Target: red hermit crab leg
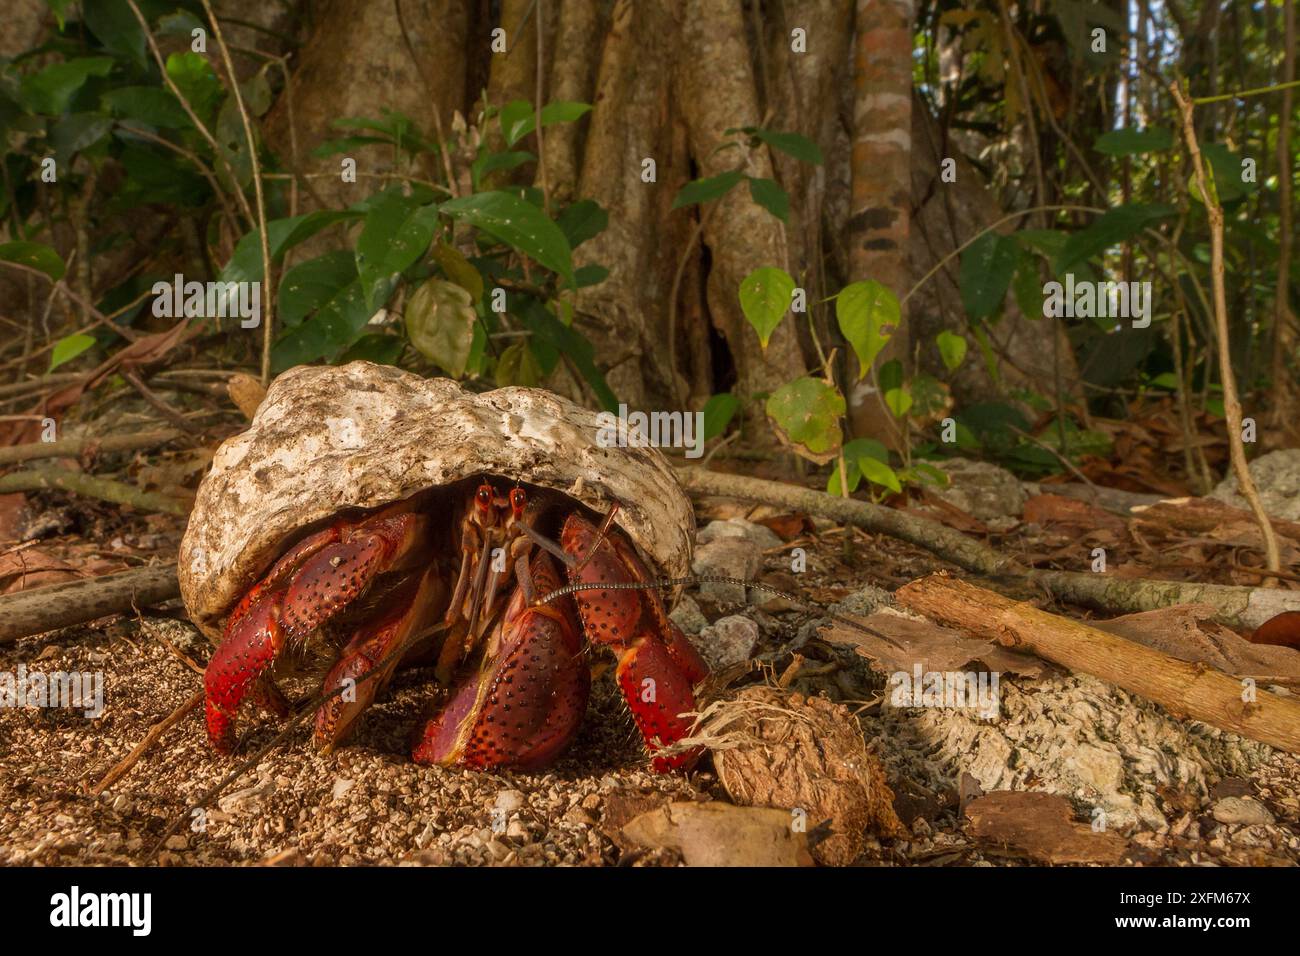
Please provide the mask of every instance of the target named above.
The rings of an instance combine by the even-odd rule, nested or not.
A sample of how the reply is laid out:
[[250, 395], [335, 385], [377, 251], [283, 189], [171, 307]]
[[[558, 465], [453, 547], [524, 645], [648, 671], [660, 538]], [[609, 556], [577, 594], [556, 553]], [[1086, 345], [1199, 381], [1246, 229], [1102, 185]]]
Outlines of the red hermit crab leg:
[[[323, 682], [322, 691], [329, 693], [350, 680], [354, 682], [350, 690], [330, 697], [318, 709], [315, 727], [315, 741], [327, 753], [346, 737], [355, 721], [383, 690], [404, 657], [397, 651], [431, 624], [445, 594], [445, 585], [432, 565], [414, 585], [393, 596], [394, 608], [379, 619], [359, 629], [345, 648]], [[379, 667], [379, 673], [367, 680], [360, 679]]]
[[405, 501], [357, 523], [342, 522], [306, 538], [282, 557], [229, 615], [223, 640], [205, 670], [206, 716], [209, 738], [217, 750], [226, 754], [234, 748], [237, 709], [264, 672], [291, 641], [301, 642], [363, 593], [380, 573], [403, 568], [421, 556], [426, 538], [426, 517], [412, 512]]
[[[504, 766], [534, 768], [550, 762], [573, 736], [585, 713], [590, 676], [569, 602], [555, 607], [531, 605], [522, 586], [515, 590], [485, 648], [481, 664], [454, 687], [450, 698], [417, 732], [411, 753], [415, 762], [483, 770]], [[549, 555], [538, 553], [532, 558], [527, 575], [537, 589], [547, 593], [561, 582]]]
[[[649, 750], [654, 751], [676, 742], [689, 732], [693, 719], [686, 715], [695, 711], [694, 685], [708, 675], [708, 667], [668, 615], [657, 593], [648, 590], [594, 588], [574, 595], [588, 641], [609, 646], [618, 656], [616, 679]], [[653, 579], [629, 543], [619, 535], [605, 535], [582, 516], [574, 514], [566, 519], [561, 538], [563, 548], [581, 560], [568, 570], [571, 584], [643, 582]], [[659, 772], [691, 766], [699, 754], [695, 750], [668, 757], [654, 757], [653, 766]]]

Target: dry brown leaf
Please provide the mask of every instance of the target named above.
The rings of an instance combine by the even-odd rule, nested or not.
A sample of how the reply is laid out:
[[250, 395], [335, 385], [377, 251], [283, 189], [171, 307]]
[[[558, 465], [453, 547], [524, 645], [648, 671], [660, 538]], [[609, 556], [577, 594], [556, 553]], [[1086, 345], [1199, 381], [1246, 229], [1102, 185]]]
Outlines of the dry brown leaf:
[[1117, 834], [1107, 831], [1096, 832], [1090, 826], [1074, 822], [1071, 805], [1065, 798], [1048, 793], [1019, 791], [997, 791], [970, 801], [964, 810], [972, 837], [987, 843], [1011, 849], [1037, 861], [1054, 864], [1079, 864], [1088, 863], [1115, 864], [1122, 860], [1128, 848], [1127, 841]]
[[874, 636], [836, 621], [820, 629], [819, 634], [829, 642], [853, 646], [856, 652], [870, 661], [872, 668], [883, 673], [912, 672], [918, 662], [925, 671], [959, 671], [972, 661], [982, 661], [993, 670], [1036, 678], [1042, 673], [1043, 665], [1037, 658], [1007, 650], [987, 640], [968, 637], [962, 631], [938, 625], [929, 621], [905, 616], [891, 610], [880, 610], [864, 618], [845, 615], [894, 640], [901, 646], [895, 647]]
[[623, 827], [623, 835], [643, 847], [676, 849], [688, 866], [810, 866], [813, 862], [807, 848], [806, 835], [792, 830], [790, 813], [783, 810], [753, 807], [742, 807], [720, 802], [674, 802], [636, 817]]
[[1300, 686], [1300, 652], [1290, 648], [1250, 643], [1228, 628], [1214, 621], [1217, 609], [1209, 604], [1183, 604], [1124, 616], [1106, 621], [1091, 621], [1094, 627], [1147, 646], [1180, 660], [1203, 663], [1238, 677], [1269, 678], [1278, 683]]
[[1049, 527], [1054, 526], [1064, 526], [1072, 528], [1123, 530], [1125, 526], [1124, 519], [1084, 501], [1055, 494], [1039, 494], [1028, 499], [1024, 505], [1023, 520], [1028, 523], [1034, 523]]
[[28, 521], [28, 511], [26, 494], [19, 493], [0, 495], [0, 542], [15, 541], [20, 537]]
[[246, 419], [250, 421], [266, 395], [266, 389], [259, 379], [245, 373], [235, 373], [228, 380], [226, 386], [229, 397]]

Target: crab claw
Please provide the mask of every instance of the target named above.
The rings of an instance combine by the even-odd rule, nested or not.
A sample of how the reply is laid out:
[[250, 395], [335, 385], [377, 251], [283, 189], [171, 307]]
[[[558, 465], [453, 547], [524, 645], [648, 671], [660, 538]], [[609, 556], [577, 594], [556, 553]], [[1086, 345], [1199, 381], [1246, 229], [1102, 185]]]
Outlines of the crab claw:
[[281, 590], [263, 593], [228, 625], [225, 638], [212, 656], [205, 671], [205, 702], [206, 722], [209, 738], [215, 749], [227, 755], [234, 749], [236, 716], [240, 702], [259, 681], [265, 670], [283, 649], [285, 638], [278, 614]]
[[[619, 657], [615, 677], [648, 749], [654, 752], [677, 741], [688, 734], [693, 720], [686, 715], [695, 711], [694, 686], [708, 674], [708, 666], [667, 614], [657, 592], [647, 589], [593, 589], [576, 592], [575, 598], [589, 642], [609, 645]], [[575, 513], [566, 520], [561, 537], [561, 547], [579, 560], [568, 567], [571, 584], [647, 582], [654, 579], [630, 545], [618, 534], [601, 537], [595, 526]], [[669, 756], [655, 756], [652, 764], [657, 772], [688, 768], [698, 759], [699, 750], [691, 750]]]
[[[453, 687], [449, 700], [417, 730], [412, 750], [414, 762], [486, 770], [502, 767], [534, 768], [550, 762], [572, 738], [585, 713], [590, 679], [581, 644], [567, 607], [528, 605], [524, 587], [516, 588], [502, 618], [493, 631], [479, 666]], [[538, 553], [530, 565], [531, 579], [541, 594], [559, 587], [559, 577], [548, 555]]]
[[315, 725], [315, 742], [327, 752], [346, 737], [356, 719], [385, 688], [396, 668], [407, 655], [399, 652], [412, 636], [417, 635], [436, 620], [446, 596], [446, 589], [435, 567], [430, 567], [414, 586], [405, 588], [392, 596], [395, 607], [378, 620], [359, 629], [345, 648], [325, 679], [322, 689], [327, 692], [335, 691], [351, 680], [352, 685], [326, 700], [318, 710]]
[[[235, 729], [239, 705], [251, 691], [266, 687], [265, 672], [291, 641], [301, 641], [362, 594], [379, 574], [401, 568], [415, 558], [425, 537], [426, 518], [397, 506], [358, 523], [342, 522], [309, 536], [286, 553], [231, 612], [223, 640], [205, 668], [205, 708], [209, 739], [219, 752], [231, 753], [236, 743]], [[257, 692], [260, 699], [278, 704], [278, 697], [265, 689]]]

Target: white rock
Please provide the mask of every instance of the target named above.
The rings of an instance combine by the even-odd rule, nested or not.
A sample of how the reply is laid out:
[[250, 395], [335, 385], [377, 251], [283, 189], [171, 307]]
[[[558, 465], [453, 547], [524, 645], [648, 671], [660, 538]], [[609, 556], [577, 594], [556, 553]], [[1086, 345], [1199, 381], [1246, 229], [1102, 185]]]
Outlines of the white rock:
[[754, 621], [744, 615], [733, 615], [721, 618], [713, 624], [703, 629], [692, 641], [711, 668], [715, 672], [731, 665], [748, 660], [753, 653], [759, 638], [759, 627]]
[[1212, 809], [1212, 815], [1217, 822], [1225, 824], [1266, 825], [1274, 823], [1273, 814], [1262, 803], [1250, 797], [1231, 796], [1222, 798], [1215, 803]]

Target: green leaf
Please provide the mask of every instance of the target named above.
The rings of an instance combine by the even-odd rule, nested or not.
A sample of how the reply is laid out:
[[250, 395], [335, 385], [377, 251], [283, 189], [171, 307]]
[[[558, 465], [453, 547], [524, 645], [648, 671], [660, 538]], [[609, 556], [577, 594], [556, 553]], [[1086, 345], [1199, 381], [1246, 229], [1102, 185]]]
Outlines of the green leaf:
[[404, 318], [406, 329], [412, 345], [425, 357], [437, 365], [451, 377], [458, 378], [464, 374], [470, 354], [476, 317], [469, 292], [454, 283], [432, 277], [421, 285], [406, 304]]
[[13, 262], [34, 268], [46, 274], [52, 281], [57, 281], [65, 274], [66, 268], [64, 261], [53, 248], [39, 243], [26, 241], [15, 241], [0, 244], [0, 260]]
[[569, 286], [574, 286], [572, 252], [564, 232], [538, 207], [511, 193], [499, 191], [488, 191], [451, 200], [442, 205], [442, 211], [449, 216], [468, 222], [563, 277]]
[[57, 26], [60, 31], [64, 30], [66, 19], [66, 13], [76, 0], [46, 0], [46, 4], [55, 15]]
[[867, 376], [876, 358], [887, 343], [901, 321], [901, 311], [897, 298], [889, 288], [873, 279], [853, 283], [841, 290], [836, 299], [836, 315], [841, 332], [854, 350], [859, 362], [859, 380]]
[[[847, 466], [846, 483], [850, 493], [856, 490], [862, 477], [858, 462], [862, 457], [869, 457], [885, 464], [889, 462], [889, 452], [884, 444], [874, 439], [858, 438], [845, 443], [842, 450], [842, 456]], [[841, 494], [839, 474], [839, 465], [837, 464], [828, 480], [827, 493], [838, 496]]]
[[789, 204], [789, 197], [785, 190], [772, 179], [749, 177], [749, 183], [751, 196], [755, 203], [761, 206], [783, 222], [788, 222]]
[[575, 288], [583, 288], [601, 283], [609, 276], [609, 269], [596, 263], [579, 267], [575, 272]]
[[286, 272], [281, 280], [277, 300], [279, 317], [285, 325], [291, 327], [297, 325], [312, 312], [326, 304], [346, 286], [357, 279], [357, 271], [354, 256], [349, 250], [336, 250], [299, 264]]
[[1054, 265], [1056, 275], [1063, 275], [1075, 265], [1098, 255], [1130, 238], [1154, 221], [1172, 215], [1177, 211], [1171, 206], [1160, 204], [1133, 204], [1119, 206], [1106, 212], [1085, 229], [1070, 235]]
[[471, 167], [473, 181], [476, 187], [482, 180], [493, 172], [513, 169], [530, 162], [536, 161], [537, 157], [533, 153], [525, 151], [514, 151], [499, 153], [486, 153], [474, 161]]
[[97, 113], [71, 113], [63, 116], [55, 123], [50, 135], [50, 140], [57, 163], [61, 166], [67, 165], [74, 155], [89, 149], [102, 140], [112, 127], [112, 119]]
[[482, 299], [484, 288], [483, 276], [459, 251], [445, 242], [440, 241], [434, 245], [433, 255], [434, 261], [438, 264], [449, 279], [469, 292], [472, 302], [476, 303]]
[[[518, 100], [507, 104], [500, 109], [498, 116], [502, 132], [508, 146], [512, 146], [521, 139], [534, 131], [536, 124], [536, 113], [532, 103], [524, 100]], [[568, 101], [556, 101], [543, 106], [541, 112], [542, 126], [549, 126], [558, 123], [575, 121], [591, 110], [591, 106], [584, 103]]]
[[869, 482], [883, 487], [895, 493], [901, 493], [902, 489], [896, 472], [888, 465], [883, 463], [872, 457], [864, 457], [857, 460], [858, 466], [862, 474]]
[[1015, 240], [991, 231], [983, 234], [961, 254], [959, 277], [961, 298], [968, 315], [973, 321], [982, 321], [997, 311], [1001, 306], [1019, 259], [1019, 249]]
[[[322, 210], [299, 216], [272, 220], [267, 223], [268, 245], [272, 260], [276, 261], [290, 248], [304, 241], [329, 226], [341, 221], [358, 219], [362, 215], [357, 211]], [[264, 278], [259, 229], [253, 229], [240, 238], [230, 259], [220, 275], [221, 281], [259, 281]]]
[[559, 215], [555, 221], [568, 240], [571, 249], [576, 249], [584, 242], [596, 236], [607, 228], [609, 217], [607, 211], [592, 199], [582, 199], [568, 206]]
[[436, 231], [439, 211], [437, 205], [418, 205], [404, 197], [390, 196], [368, 211], [356, 247], [357, 270], [371, 308], [375, 310], [387, 301], [401, 273], [420, 258], [429, 248]]
[[1129, 127], [1111, 131], [1101, 135], [1096, 140], [1093, 147], [1096, 151], [1113, 156], [1126, 156], [1170, 149], [1174, 143], [1171, 129], [1159, 126], [1141, 128]]
[[762, 267], [751, 272], [740, 284], [739, 297], [742, 310], [747, 320], [757, 333], [762, 347], [766, 348], [772, 334], [779, 324], [790, 306], [795, 283], [792, 277], [783, 269], [772, 267]]
[[23, 78], [21, 85], [21, 97], [24, 103], [31, 111], [48, 115], [59, 115], [67, 110], [74, 95], [91, 76], [107, 76], [115, 62], [107, 56], [75, 59], [53, 64], [35, 74]]
[[715, 176], [690, 182], [683, 186], [675, 198], [672, 205], [673, 210], [687, 206], [719, 199], [732, 189], [745, 175], [739, 170], [732, 170]]
[[1012, 281], [1013, 295], [1022, 314], [1029, 320], [1036, 320], [1042, 318], [1044, 297], [1041, 279], [1037, 262], [1032, 253], [1022, 249], [1019, 263]]
[[106, 49], [127, 57], [142, 65], [145, 61], [145, 36], [139, 21], [128, 4], [122, 0], [82, 0], [82, 21]]
[[535, 387], [539, 385], [543, 377], [542, 369], [527, 342], [520, 341], [512, 344], [503, 350], [494, 373], [495, 382], [500, 387], [512, 386]]
[[367, 326], [372, 311], [367, 306], [361, 281], [355, 280], [343, 287], [332, 297], [317, 309], [313, 316], [291, 329], [276, 342], [272, 349], [272, 365], [277, 372], [289, 367], [333, 356], [353, 343]]
[[740, 401], [734, 394], [727, 392], [713, 395], [705, 404], [703, 411], [703, 439], [706, 441], [722, 434], [740, 407]]
[[196, 114], [206, 125], [210, 125], [214, 114], [223, 94], [223, 89], [210, 63], [200, 54], [187, 51], [168, 55], [166, 62], [166, 72]]
[[533, 347], [543, 343], [572, 361], [594, 392], [602, 408], [608, 411], [616, 411], [619, 403], [617, 397], [609, 387], [595, 361], [595, 351], [590, 341], [574, 329], [564, 325], [541, 303], [530, 297], [524, 297], [516, 313], [521, 321], [534, 335]]
[[58, 341], [53, 348], [49, 368], [50, 372], [56, 368], [75, 358], [97, 343], [97, 339], [89, 334], [77, 333], [66, 337]]
[[744, 130], [769, 146], [810, 164], [819, 165], [823, 164], [823, 156], [817, 144], [805, 136], [793, 132], [773, 131], [760, 128], [748, 128]]
[[842, 440], [840, 421], [845, 412], [845, 400], [836, 388], [822, 380], [809, 377], [801, 377], [777, 389], [767, 400], [765, 409], [780, 438], [798, 454], [815, 462], [823, 463], [835, 457], [839, 450]]
[[370, 333], [362, 336], [342, 353], [338, 358], [338, 364], [361, 360], [383, 365], [396, 365], [405, 347], [405, 343], [400, 336], [381, 333]]
[[965, 338], [948, 330], [942, 330], [936, 337], [936, 342], [945, 366], [951, 372], [961, 365], [967, 353], [968, 344]]
[[904, 417], [913, 405], [913, 399], [910, 390], [904, 387], [890, 389], [885, 392], [884, 399], [887, 406], [897, 419]]
[[112, 111], [124, 117], [157, 127], [177, 129], [188, 127], [192, 125], [183, 108], [170, 91], [157, 87], [135, 86], [119, 88], [106, 92], [101, 99]]

